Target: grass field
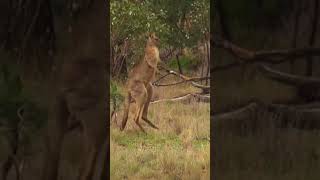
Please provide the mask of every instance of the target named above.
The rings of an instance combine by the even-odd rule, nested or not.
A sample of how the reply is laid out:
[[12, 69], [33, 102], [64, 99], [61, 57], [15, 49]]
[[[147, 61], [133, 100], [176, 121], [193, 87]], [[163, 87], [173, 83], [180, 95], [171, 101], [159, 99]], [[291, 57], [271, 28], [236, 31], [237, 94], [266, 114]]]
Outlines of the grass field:
[[247, 137], [231, 136], [219, 134], [215, 140], [215, 154], [213, 154], [215, 167], [215, 177], [220, 180], [271, 180], [301, 180], [305, 179], [314, 180], [319, 179], [320, 175], [319, 169], [320, 165], [320, 158], [319, 132], [310, 132], [294, 129], [282, 129], [277, 131], [266, 131]]
[[[159, 127], [159, 130], [154, 130], [144, 123], [143, 126], [146, 128], [147, 134], [142, 133], [130, 118], [130, 113], [127, 126], [125, 132], [120, 132], [117, 126], [120, 122], [121, 116], [120, 114], [116, 120], [111, 123], [111, 180], [124, 179], [158, 179], [169, 180], [174, 179], [193, 180], [210, 179], [210, 124], [209, 120], [210, 114], [210, 104], [197, 102], [186, 104], [179, 102], [161, 102], [150, 105], [148, 117]], [[180, 86], [156, 88], [154, 98], [159, 99], [174, 97], [189, 92], [196, 92], [190, 85], [180, 85]]]
[[[256, 123], [255, 127], [260, 128], [252, 134], [245, 136], [231, 135], [226, 132], [218, 133], [217, 129], [213, 129], [214, 154], [212, 154], [214, 167], [214, 177], [219, 180], [300, 180], [306, 179], [311, 180], [320, 179], [320, 146], [319, 142], [320, 132], [316, 130], [312, 131], [301, 130], [292, 128], [275, 128], [277, 123], [282, 117], [274, 113], [270, 113], [260, 112], [257, 116], [253, 116], [252, 122]], [[214, 91], [214, 107], [213, 111], [229, 110], [239, 108], [239, 104], [244, 104], [253, 98], [257, 98], [266, 103], [285, 102], [296, 97], [296, 89], [267, 79], [260, 74], [253, 73], [251, 76], [247, 75], [244, 77], [240, 75], [242, 70], [238, 68], [229, 70], [229, 72], [223, 72], [214, 74], [214, 81], [216, 89]], [[242, 128], [240, 123], [238, 123], [238, 129]]]

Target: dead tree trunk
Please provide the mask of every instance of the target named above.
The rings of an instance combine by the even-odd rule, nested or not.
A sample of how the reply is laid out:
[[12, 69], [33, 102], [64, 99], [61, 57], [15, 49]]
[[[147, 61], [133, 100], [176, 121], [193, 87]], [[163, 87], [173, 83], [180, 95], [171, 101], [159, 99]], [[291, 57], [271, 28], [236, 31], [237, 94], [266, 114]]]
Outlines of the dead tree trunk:
[[[211, 65], [210, 60], [210, 42], [208, 41], [206, 41], [206, 48], [207, 62], [207, 75], [205, 76], [209, 77], [210, 69], [210, 63]], [[208, 83], [209, 79], [206, 80], [206, 86]]]
[[[316, 39], [316, 35], [318, 23], [319, 9], [319, 1], [317, 0], [314, 1], [314, 6], [313, 15], [311, 23], [311, 33], [309, 39], [309, 46], [312, 47], [315, 43]], [[312, 76], [313, 72], [313, 58], [309, 56], [308, 58], [307, 56], [307, 60], [306, 75], [308, 76]]]
[[[121, 73], [126, 75], [128, 71], [127, 68], [127, 60], [129, 53], [129, 41], [126, 39], [117, 44], [117, 45], [114, 46], [117, 47], [112, 49], [113, 52], [111, 58], [112, 56], [112, 71], [111, 76], [114, 77], [119, 77]], [[120, 49], [118, 51], [114, 50], [116, 49]]]
[[218, 15], [221, 27], [221, 32], [222, 30], [223, 35], [226, 39], [230, 41], [231, 40], [232, 40], [231, 34], [228, 27], [226, 19], [226, 15], [224, 10], [222, 2], [224, 1], [221, 0], [216, 0], [216, 8]]
[[182, 69], [179, 58], [179, 56], [181, 52], [181, 50], [179, 50], [179, 51], [176, 55], [176, 59], [179, 71], [180, 74], [183, 74]]
[[[298, 36], [297, 38], [299, 31], [299, 22], [301, 14], [301, 9], [302, 1], [298, 0], [296, 1], [295, 2], [295, 6], [294, 23], [293, 31], [292, 44], [292, 48], [296, 48], [297, 46], [297, 40]], [[290, 60], [291, 73], [293, 73], [294, 65], [294, 59]]]

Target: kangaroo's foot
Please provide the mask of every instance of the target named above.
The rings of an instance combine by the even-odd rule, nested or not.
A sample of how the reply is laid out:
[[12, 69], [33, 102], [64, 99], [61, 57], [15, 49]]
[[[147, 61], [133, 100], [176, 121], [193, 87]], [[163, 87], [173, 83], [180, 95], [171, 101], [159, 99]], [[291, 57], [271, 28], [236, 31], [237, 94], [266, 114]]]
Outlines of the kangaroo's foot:
[[149, 122], [148, 118], [144, 117], [142, 117], [142, 121], [143, 120], [147, 123], [152, 127], [155, 129], [160, 129], [150, 121]]
[[143, 133], [147, 133], [146, 132], [139, 122], [136, 121], [137, 126], [140, 128]]

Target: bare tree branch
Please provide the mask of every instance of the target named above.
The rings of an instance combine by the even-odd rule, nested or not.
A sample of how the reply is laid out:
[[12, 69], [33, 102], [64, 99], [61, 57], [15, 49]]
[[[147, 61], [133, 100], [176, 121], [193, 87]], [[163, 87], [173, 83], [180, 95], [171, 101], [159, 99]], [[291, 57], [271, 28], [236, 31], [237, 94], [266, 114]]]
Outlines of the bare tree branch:
[[202, 89], [202, 94], [209, 94], [210, 92], [210, 86], [203, 85], [193, 82], [190, 83], [195, 87]]
[[262, 59], [267, 60], [264, 58], [275, 58], [294, 57], [315, 56], [320, 56], [320, 48], [314, 48], [310, 47], [302, 48], [296, 48], [277, 50], [264, 50], [256, 51], [250, 50], [240, 47], [237, 45], [232, 43], [232, 42], [222, 39], [216, 40], [218, 39], [213, 39], [213, 45], [218, 48], [222, 48], [228, 50], [230, 53], [239, 58], [243, 61], [254, 61], [259, 60], [261, 61]]
[[269, 78], [285, 84], [291, 85], [299, 87], [306, 86], [310, 86], [316, 88], [320, 88], [320, 79], [311, 77], [295, 75], [278, 71], [271, 69], [271, 68], [264, 65], [259, 65], [258, 68], [261, 73], [262, 71], [262, 74]]
[[[170, 70], [167, 68], [163, 66], [160, 66], [160, 68], [165, 70], [168, 73], [164, 75], [155, 81], [154, 80], [153, 85], [158, 86], [169, 86], [176, 85], [188, 82], [200, 81], [203, 80], [210, 79], [210, 77], [189, 77], [181, 74], [172, 70]], [[158, 82], [167, 76], [169, 75], [174, 75], [180, 78], [181, 80], [182, 78], [182, 81], [168, 84], [158, 84]]]
[[214, 122], [219, 121], [225, 121], [231, 119], [243, 119], [248, 118], [248, 113], [252, 112], [253, 111], [258, 107], [258, 103], [254, 102], [252, 102], [238, 109], [233, 110], [229, 112], [221, 113], [217, 114], [213, 116], [213, 120]]
[[[319, 101], [317, 104], [293, 105], [270, 104], [266, 104], [262, 102], [256, 101], [258, 102], [252, 102], [238, 109], [229, 112], [217, 114], [211, 117], [214, 125], [218, 131], [226, 132], [231, 133], [240, 133], [245, 134], [249, 132], [249, 131], [254, 132], [260, 129], [266, 129], [266, 123], [273, 124], [269, 127], [284, 128], [295, 128], [305, 130], [309, 130], [320, 129], [320, 123], [319, 119], [320, 115]], [[269, 122], [265, 122], [265, 118], [260, 118], [261, 113], [266, 113], [272, 116], [277, 114], [276, 118], [268, 118]], [[305, 107], [313, 107], [311, 109]]]
[[189, 93], [187, 94], [167, 99], [159, 99], [161, 100], [152, 101], [151, 104], [162, 102], [173, 102], [185, 100], [189, 100], [191, 98], [197, 98], [200, 100], [198, 101], [206, 102], [210, 102], [210, 96], [206, 95], [204, 95], [193, 93]]

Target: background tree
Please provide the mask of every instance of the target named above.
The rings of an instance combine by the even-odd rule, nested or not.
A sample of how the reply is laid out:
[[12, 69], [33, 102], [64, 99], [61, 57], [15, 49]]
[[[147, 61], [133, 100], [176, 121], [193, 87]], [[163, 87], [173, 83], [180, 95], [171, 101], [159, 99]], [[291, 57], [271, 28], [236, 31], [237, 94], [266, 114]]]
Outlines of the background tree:
[[[312, 138], [316, 138], [320, 128], [319, 120], [320, 114], [319, 97], [319, 64], [318, 60], [320, 52], [317, 25], [320, 21], [316, 17], [319, 0], [302, 1], [296, 0], [292, 1], [284, 0], [251, 0], [237, 1], [225, 0], [216, 2], [213, 36], [214, 56], [213, 74], [215, 83], [213, 116], [211, 120], [212, 126], [211, 132], [215, 138], [215, 142], [214, 161], [214, 179], [229, 179], [233, 177], [240, 179], [256, 179], [261, 176], [273, 179], [284, 179], [296, 177], [307, 177], [311, 174], [318, 178], [315, 174], [320, 165], [319, 158], [308, 158], [319, 150], [319, 146], [313, 146]], [[300, 162], [313, 165], [304, 165]], [[252, 162], [257, 163], [252, 166]], [[291, 147], [287, 149], [283, 147]]]
[[[82, 1], [78, 0], [61, 1], [27, 0], [0, 1], [0, 47], [1, 67], [7, 67], [7, 70], [1, 69], [1, 78], [5, 77], [6, 71], [11, 72], [16, 69], [18, 80], [13, 82], [14, 87], [2, 83], [1, 85], [7, 86], [9, 93], [13, 94], [8, 101], [2, 101], [1, 106], [6, 106], [6, 108], [0, 108], [9, 112], [1, 112], [2, 116], [7, 115], [13, 118], [4, 119], [14, 125], [22, 119], [16, 111], [25, 103], [35, 104], [35, 107], [42, 106], [45, 112], [49, 112], [47, 117], [43, 117], [44, 124], [50, 124], [45, 128], [40, 127], [40, 134], [36, 134], [37, 131], [32, 131], [38, 138], [32, 137], [30, 140], [32, 146], [38, 146], [37, 150], [32, 149], [35, 153], [32, 159], [48, 160], [49, 164], [54, 164], [59, 157], [46, 155], [43, 157], [42, 149], [49, 150], [42, 146], [49, 142], [44, 139], [45, 135], [54, 136], [59, 136], [57, 129], [49, 129], [56, 126], [58, 122], [52, 121], [45, 122], [55, 116], [50, 109], [57, 98], [59, 79], [60, 65], [65, 62], [80, 57], [87, 57], [96, 58], [100, 60], [102, 64], [106, 65], [106, 75], [108, 73], [107, 68], [108, 60], [106, 50], [107, 39], [105, 39], [108, 30], [106, 25], [109, 21], [106, 11], [107, 7], [105, 1], [89, 0]], [[40, 174], [44, 172], [48, 173], [47, 168], [43, 171], [34, 171], [34, 167], [39, 166], [39, 161], [34, 161], [25, 168], [21, 175], [24, 179], [35, 179], [39, 178], [43, 179]], [[27, 115], [34, 112], [36, 117], [30, 117], [30, 124], [37, 125], [37, 118], [41, 118], [42, 108], [40, 112], [33, 110], [37, 108], [25, 108], [23, 114]], [[3, 163], [4, 171], [9, 164]], [[21, 83], [22, 90], [17, 84]], [[100, 2], [98, 10], [96, 4]], [[88, 22], [90, 18], [96, 20]], [[4, 177], [7, 172], [3, 171]], [[47, 164], [40, 167], [47, 167]], [[27, 92], [28, 96], [23, 95]], [[108, 82], [102, 82], [104, 85]], [[61, 166], [67, 165], [62, 163]], [[50, 178], [54, 177], [49, 175]]]
[[127, 66], [130, 67], [133, 63], [141, 59], [141, 55], [143, 51], [146, 36], [146, 32], [155, 31], [161, 39], [162, 56], [164, 61], [170, 59], [167, 54], [172, 54], [173, 51], [178, 51], [178, 57], [181, 53], [181, 49], [187, 47], [191, 48], [197, 46], [199, 40], [204, 39], [204, 35], [209, 31], [209, 20], [208, 16], [209, 2], [208, 0], [174, 1], [155, 1], [151, 0], [139, 1], [122, 1], [111, 1], [111, 20], [112, 27], [111, 31], [112, 39], [112, 76], [119, 76], [120, 72], [127, 72]]

